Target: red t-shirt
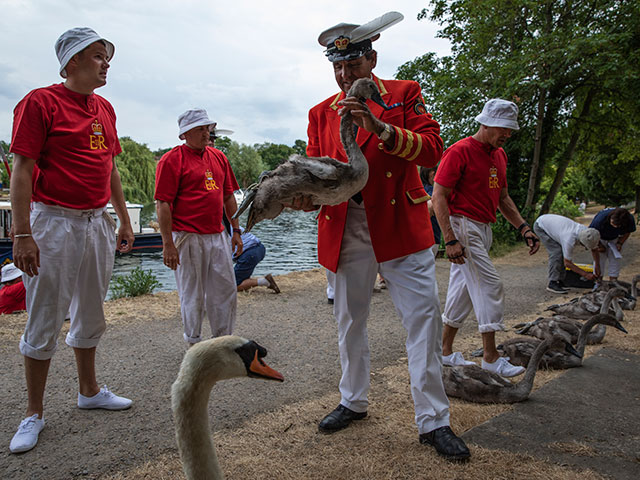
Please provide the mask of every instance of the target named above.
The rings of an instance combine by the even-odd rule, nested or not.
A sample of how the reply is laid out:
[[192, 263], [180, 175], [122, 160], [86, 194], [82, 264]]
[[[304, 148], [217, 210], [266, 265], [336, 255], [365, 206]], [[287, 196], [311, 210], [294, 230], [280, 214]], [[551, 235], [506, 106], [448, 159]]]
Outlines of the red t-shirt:
[[157, 165], [155, 199], [169, 203], [172, 211], [172, 230], [206, 234], [219, 233], [223, 231], [222, 219], [224, 198], [239, 188], [228, 160], [222, 152], [212, 147], [206, 147], [204, 151], [197, 151], [184, 144], [174, 148], [163, 156]]
[[111, 197], [110, 184], [113, 158], [121, 152], [116, 129], [116, 114], [108, 101], [96, 94], [84, 95], [71, 91], [61, 83], [31, 91], [15, 108], [11, 148], [12, 152], [35, 160], [38, 170], [34, 177], [33, 201], [77, 209], [91, 209], [104, 207]]
[[0, 313], [8, 314], [17, 311], [26, 309], [25, 300], [26, 293], [24, 285], [22, 281], [20, 281], [14, 284], [4, 286], [0, 291]]
[[444, 153], [436, 174], [434, 181], [442, 186], [453, 189], [448, 201], [450, 215], [461, 215], [482, 223], [492, 223], [496, 221], [496, 211], [499, 203], [500, 193], [503, 188], [507, 187], [506, 174], [507, 158], [503, 148], [496, 149], [480, 142], [471, 137], [467, 137], [450, 146]]

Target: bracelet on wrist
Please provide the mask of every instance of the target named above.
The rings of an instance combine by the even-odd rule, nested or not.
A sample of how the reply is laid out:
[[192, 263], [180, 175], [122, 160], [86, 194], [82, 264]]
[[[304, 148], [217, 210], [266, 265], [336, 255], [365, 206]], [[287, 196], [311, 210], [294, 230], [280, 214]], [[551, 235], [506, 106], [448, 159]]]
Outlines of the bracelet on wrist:
[[28, 233], [24, 233], [26, 234], [13, 234], [14, 238], [21, 238], [32, 237], [32, 234]]
[[243, 234], [242, 233], [240, 228], [233, 228], [233, 233]]
[[517, 229], [517, 230], [520, 234], [524, 228], [528, 227], [530, 228], [529, 224], [526, 221], [522, 223]]
[[384, 142], [388, 141], [391, 138], [392, 134], [392, 129], [390, 125], [386, 123], [385, 122], [383, 131], [378, 136], [378, 138]]
[[456, 239], [450, 241], [445, 243], [446, 246], [451, 246], [456, 244], [460, 242]]

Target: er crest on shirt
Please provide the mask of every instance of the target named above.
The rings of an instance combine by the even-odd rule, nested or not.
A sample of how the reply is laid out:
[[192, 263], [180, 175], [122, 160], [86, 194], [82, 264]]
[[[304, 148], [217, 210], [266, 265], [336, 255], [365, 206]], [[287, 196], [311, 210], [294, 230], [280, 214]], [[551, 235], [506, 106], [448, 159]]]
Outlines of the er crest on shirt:
[[211, 171], [207, 170], [205, 173], [205, 186], [207, 190], [218, 190], [219, 188], [216, 183], [215, 179], [213, 178], [213, 174]]
[[490, 169], [489, 184], [489, 188], [493, 189], [494, 188], [500, 188], [498, 175], [498, 171], [496, 167], [492, 166]]
[[91, 128], [92, 133], [89, 137], [89, 144], [91, 150], [108, 150], [107, 146], [105, 144], [105, 138], [103, 134], [103, 126], [98, 122], [98, 118], [92, 123]]

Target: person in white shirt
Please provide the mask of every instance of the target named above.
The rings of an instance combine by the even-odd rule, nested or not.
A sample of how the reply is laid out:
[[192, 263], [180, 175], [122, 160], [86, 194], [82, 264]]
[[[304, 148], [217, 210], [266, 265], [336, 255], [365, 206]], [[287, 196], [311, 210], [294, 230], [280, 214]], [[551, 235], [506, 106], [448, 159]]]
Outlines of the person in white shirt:
[[572, 261], [575, 246], [581, 245], [592, 251], [597, 248], [600, 240], [600, 234], [596, 229], [587, 227], [561, 215], [546, 214], [539, 217], [534, 224], [534, 231], [549, 253], [548, 276], [548, 283], [547, 290], [554, 293], [566, 294], [568, 290], [564, 284], [565, 277], [567, 268], [588, 280], [596, 280], [595, 275], [582, 269]]

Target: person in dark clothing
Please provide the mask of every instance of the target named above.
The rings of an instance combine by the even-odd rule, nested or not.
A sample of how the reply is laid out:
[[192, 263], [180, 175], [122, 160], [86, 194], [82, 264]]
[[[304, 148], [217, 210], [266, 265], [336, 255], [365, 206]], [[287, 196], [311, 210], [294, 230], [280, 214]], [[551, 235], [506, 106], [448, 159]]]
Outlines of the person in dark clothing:
[[621, 269], [622, 251], [623, 246], [630, 234], [636, 230], [634, 219], [630, 212], [623, 208], [606, 208], [597, 213], [589, 226], [600, 232], [600, 243], [597, 249], [592, 251], [594, 259], [594, 272], [597, 277], [603, 276], [608, 262], [608, 268], [609, 280], [613, 281], [617, 280]]
[[[428, 200], [428, 205], [435, 243], [432, 248], [433, 250], [434, 256], [437, 256], [441, 241], [441, 231], [433, 208], [431, 199]], [[420, 178], [426, 191], [429, 196], [432, 196], [433, 190], [433, 184], [437, 168], [438, 167], [426, 168], [420, 167]]]

